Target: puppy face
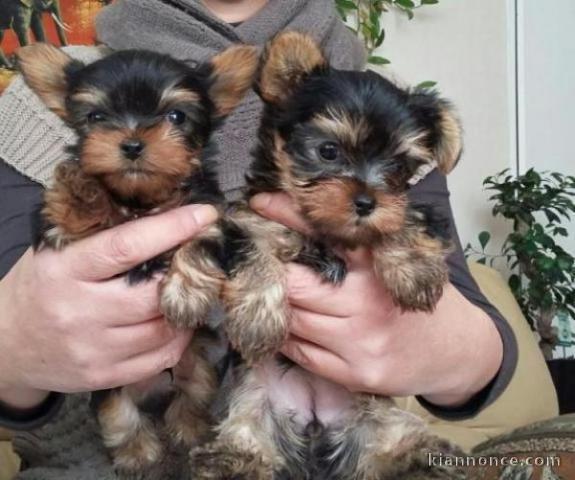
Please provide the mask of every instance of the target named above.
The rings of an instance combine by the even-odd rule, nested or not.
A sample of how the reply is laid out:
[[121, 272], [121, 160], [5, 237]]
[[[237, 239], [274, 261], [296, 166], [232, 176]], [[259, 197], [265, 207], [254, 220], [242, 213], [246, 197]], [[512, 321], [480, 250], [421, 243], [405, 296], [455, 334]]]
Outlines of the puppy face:
[[[307, 37], [294, 33], [286, 33], [277, 38], [269, 45], [264, 57], [259, 80], [259, 92], [268, 105], [265, 119], [262, 123], [263, 135], [273, 153], [280, 187], [291, 194], [316, 232], [350, 246], [371, 244], [384, 234], [396, 232], [403, 227], [406, 214], [408, 181], [421, 164], [435, 162], [445, 173], [451, 169], [459, 157], [461, 146], [459, 125], [448, 103], [431, 93], [405, 91], [373, 72], [350, 72], [331, 69], [317, 47]], [[291, 54], [295, 51], [300, 52], [297, 58]]]
[[146, 51], [129, 51], [117, 52], [86, 66], [73, 60], [60, 50], [50, 46], [40, 44], [21, 49], [18, 54], [20, 68], [27, 82], [53, 111], [62, 117], [78, 134], [77, 155], [85, 173], [98, 177], [111, 192], [121, 199], [137, 199], [150, 203], [161, 201], [200, 168], [200, 152], [207, 142], [217, 120], [230, 112], [239, 102], [251, 83], [257, 62], [255, 51], [250, 47], [235, 47], [215, 58], [213, 62], [196, 71], [169, 57]]

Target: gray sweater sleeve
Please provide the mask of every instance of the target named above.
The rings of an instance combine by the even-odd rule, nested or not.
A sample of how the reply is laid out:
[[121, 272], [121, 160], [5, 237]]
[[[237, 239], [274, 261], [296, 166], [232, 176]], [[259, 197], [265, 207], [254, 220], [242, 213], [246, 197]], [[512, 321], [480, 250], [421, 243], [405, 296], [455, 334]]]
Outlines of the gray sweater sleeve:
[[[28, 179], [7, 165], [0, 158], [0, 279], [3, 278], [30, 245], [32, 233], [31, 228], [31, 214], [41, 202], [43, 189], [40, 185]], [[13, 430], [34, 429], [48, 421], [61, 407], [64, 395], [52, 393], [43, 404], [32, 410], [24, 412], [11, 411], [0, 403], [0, 425]]]
[[455, 408], [448, 408], [435, 406], [421, 397], [417, 397], [419, 402], [434, 415], [447, 419], [459, 420], [473, 416], [496, 400], [506, 388], [510, 381], [515, 370], [518, 358], [518, 353], [516, 340], [512, 330], [508, 323], [496, 308], [485, 298], [472, 276], [466, 263], [457, 231], [451, 207], [446, 177], [435, 169], [410, 189], [410, 201], [431, 205], [442, 216], [449, 220], [450, 235], [455, 243], [455, 249], [448, 259], [450, 281], [468, 301], [480, 308], [490, 316], [499, 332], [503, 343], [503, 361], [498, 373], [488, 386], [478, 393], [465, 405]]

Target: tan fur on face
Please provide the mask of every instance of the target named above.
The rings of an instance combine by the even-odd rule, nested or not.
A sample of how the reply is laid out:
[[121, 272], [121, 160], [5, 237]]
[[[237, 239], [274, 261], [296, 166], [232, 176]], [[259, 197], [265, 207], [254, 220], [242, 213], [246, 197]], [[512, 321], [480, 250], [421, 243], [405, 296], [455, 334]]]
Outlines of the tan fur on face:
[[159, 109], [168, 109], [170, 106], [185, 103], [198, 103], [200, 96], [195, 92], [191, 91], [187, 89], [175, 87], [171, 87], [164, 90], [160, 99], [159, 104]]
[[221, 116], [228, 115], [241, 101], [248, 90], [252, 87], [258, 63], [258, 53], [255, 47], [244, 45], [237, 45], [229, 48], [214, 57], [211, 61], [213, 71], [210, 79], [212, 83], [209, 90], [209, 94], [216, 107], [217, 114]]
[[[87, 174], [100, 177], [107, 186], [118, 195], [128, 198], [133, 197], [140, 198], [151, 204], [157, 204], [166, 201], [180, 185], [181, 180], [190, 176], [194, 170], [199, 167], [199, 161], [195, 152], [189, 151], [181, 134], [165, 121], [154, 127], [134, 131], [129, 129], [115, 130], [94, 129], [85, 140], [81, 157], [82, 167]], [[142, 157], [135, 161], [124, 159], [119, 146], [124, 140], [138, 138], [146, 144]]]
[[318, 115], [312, 120], [312, 124], [329, 134], [338, 139], [338, 142], [345, 146], [353, 147], [357, 147], [362, 145], [369, 135], [371, 130], [364, 117], [355, 119], [345, 112], [328, 111], [326, 115]]
[[[401, 230], [404, 226], [407, 201], [405, 195], [397, 195], [367, 189], [354, 180], [344, 179], [328, 179], [307, 187], [297, 187], [292, 188], [292, 194], [305, 217], [311, 224], [319, 236], [326, 235], [351, 247], [359, 245], [370, 245], [380, 240], [383, 235], [392, 234]], [[376, 207], [371, 215], [359, 218], [355, 212], [354, 199], [357, 195], [364, 192], [372, 195], [376, 201]]]
[[71, 101], [84, 103], [91, 106], [96, 107], [100, 107], [106, 104], [108, 100], [106, 94], [100, 90], [96, 88], [87, 88], [74, 93], [70, 98]]
[[429, 132], [421, 131], [411, 131], [413, 132], [399, 133], [397, 136], [398, 146], [394, 152], [393, 156], [407, 155], [413, 158], [416, 158], [430, 163], [433, 159], [433, 153], [426, 147], [425, 142]]
[[462, 134], [462, 130], [460, 122], [450, 107], [444, 106], [440, 114], [441, 118], [439, 127], [441, 132], [439, 143], [435, 150], [435, 158], [438, 164], [440, 171], [445, 174], [451, 172], [458, 162], [463, 147]]
[[263, 56], [259, 82], [259, 89], [264, 100], [271, 103], [280, 103], [290, 96], [307, 74], [319, 67], [327, 67], [327, 61], [317, 44], [310, 36], [296, 32], [284, 32], [276, 36], [267, 46]]
[[18, 66], [26, 82], [30, 87], [42, 100], [47, 106], [52, 111], [62, 118], [66, 118], [65, 101], [67, 86], [65, 68], [74, 60], [61, 50], [51, 45], [42, 43], [38, 43], [33, 45], [20, 48], [16, 53], [18, 60]]

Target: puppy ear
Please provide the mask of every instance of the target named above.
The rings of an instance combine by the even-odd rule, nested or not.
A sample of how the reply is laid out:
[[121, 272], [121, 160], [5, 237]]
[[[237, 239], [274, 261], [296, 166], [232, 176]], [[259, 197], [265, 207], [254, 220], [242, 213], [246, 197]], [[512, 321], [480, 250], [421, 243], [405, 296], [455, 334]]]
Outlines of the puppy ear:
[[416, 109], [418, 114], [424, 125], [431, 133], [429, 140], [432, 151], [433, 158], [437, 163], [439, 169], [442, 173], [447, 174], [455, 167], [461, 155], [463, 147], [461, 123], [452, 104], [446, 100], [439, 97], [435, 92], [420, 89], [415, 91], [411, 94], [410, 102]]
[[19, 69], [28, 85], [50, 109], [62, 118], [66, 118], [65, 102], [68, 84], [67, 79], [67, 74], [72, 65], [83, 65], [79, 62], [74, 60], [60, 49], [46, 43], [38, 43], [33, 45], [23, 47], [17, 50], [16, 55]]
[[210, 97], [215, 104], [217, 116], [225, 116], [231, 113], [241, 101], [247, 92], [253, 85], [258, 63], [258, 53], [256, 47], [244, 45], [239, 45], [228, 48], [211, 59], [210, 66], [210, 75], [209, 79], [210, 83], [209, 92]]
[[261, 60], [258, 84], [258, 90], [264, 101], [275, 104], [280, 104], [287, 99], [309, 74], [315, 70], [329, 67], [328, 63], [318, 44], [308, 35], [292, 31], [278, 34], [266, 47]]

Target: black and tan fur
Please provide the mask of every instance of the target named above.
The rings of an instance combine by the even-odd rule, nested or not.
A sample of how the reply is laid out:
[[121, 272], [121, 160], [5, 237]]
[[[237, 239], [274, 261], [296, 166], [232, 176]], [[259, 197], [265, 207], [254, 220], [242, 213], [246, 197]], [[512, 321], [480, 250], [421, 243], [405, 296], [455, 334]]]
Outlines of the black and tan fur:
[[[427, 466], [427, 453], [451, 454], [456, 450], [448, 443], [430, 435], [422, 419], [396, 408], [389, 398], [357, 394], [348, 415], [331, 426], [314, 421], [303, 427], [286, 414], [275, 411], [257, 369], [271, 360], [287, 338], [290, 311], [286, 298], [284, 263], [291, 261], [304, 263], [320, 273], [325, 280], [337, 284], [346, 277], [346, 263], [335, 254], [337, 248], [368, 247], [373, 253], [373, 269], [398, 307], [405, 311], [433, 311], [449, 278], [445, 259], [451, 248], [444, 221], [437, 219], [430, 206], [413, 204], [408, 198], [409, 181], [420, 166], [433, 162], [446, 174], [455, 166], [461, 151], [460, 125], [450, 104], [430, 91], [404, 90], [374, 73], [338, 71], [330, 67], [323, 53], [310, 37], [290, 31], [277, 36], [267, 47], [260, 63], [257, 88], [265, 104], [255, 159], [248, 175], [249, 196], [262, 192], [288, 192], [314, 232], [309, 238], [260, 217], [243, 205], [236, 206], [226, 216], [227, 278], [222, 295], [227, 314], [225, 328], [231, 342], [246, 363], [236, 366], [237, 383], [230, 396], [228, 414], [218, 426], [216, 440], [194, 450], [191, 462], [195, 480], [355, 480], [464, 479], [462, 471]], [[313, 385], [313, 375], [277, 356], [275, 360], [289, 369], [297, 369], [308, 384]]]
[[[168, 56], [146, 51], [125, 51], [112, 53], [89, 65], [74, 60], [61, 50], [46, 44], [37, 44], [18, 50], [18, 62], [25, 81], [47, 106], [75, 131], [78, 139], [57, 167], [53, 185], [47, 190], [40, 218], [36, 247], [58, 249], [100, 231], [140, 217], [159, 213], [190, 203], [210, 203], [221, 209], [222, 198], [209, 157], [211, 133], [220, 121], [232, 111], [252, 85], [257, 62], [256, 49], [246, 46], [234, 46], [214, 57], [212, 61], [194, 70]], [[161, 459], [164, 448], [158, 437], [166, 437], [177, 444], [194, 445], [207, 433], [209, 426], [208, 406], [216, 388], [215, 371], [205, 358], [204, 349], [209, 342], [208, 336], [197, 333], [181, 362], [189, 368], [175, 367], [172, 397], [160, 423], [141, 412], [139, 396], [129, 386], [98, 395], [98, 415], [105, 444], [111, 449], [115, 465], [121, 471], [141, 471]], [[161, 309], [168, 321], [178, 327], [193, 328], [202, 325], [210, 308], [220, 297], [223, 278], [219, 264], [202, 250], [202, 243], [208, 241], [214, 233], [212, 228], [176, 249], [126, 272], [129, 282], [146, 280], [157, 274], [164, 274], [160, 288]]]

